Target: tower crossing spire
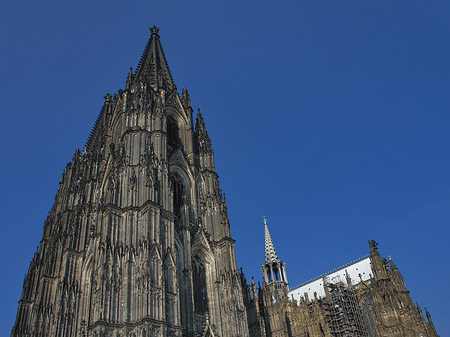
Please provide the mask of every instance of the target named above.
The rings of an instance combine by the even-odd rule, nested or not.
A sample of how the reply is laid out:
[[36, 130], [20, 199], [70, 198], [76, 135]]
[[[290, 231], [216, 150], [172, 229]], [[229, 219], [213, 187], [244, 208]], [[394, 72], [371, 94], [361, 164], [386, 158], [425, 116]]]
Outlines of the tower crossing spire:
[[265, 228], [265, 262], [268, 263], [279, 261], [270, 233], [268, 228], [267, 221], [266, 217], [264, 215], [263, 219]]
[[263, 219], [265, 230], [265, 262], [262, 266], [262, 272], [265, 284], [269, 287], [271, 293], [273, 294], [278, 293], [279, 297], [289, 290], [288, 282], [287, 280], [285, 263], [281, 261], [278, 257], [268, 228], [267, 221], [265, 215]]

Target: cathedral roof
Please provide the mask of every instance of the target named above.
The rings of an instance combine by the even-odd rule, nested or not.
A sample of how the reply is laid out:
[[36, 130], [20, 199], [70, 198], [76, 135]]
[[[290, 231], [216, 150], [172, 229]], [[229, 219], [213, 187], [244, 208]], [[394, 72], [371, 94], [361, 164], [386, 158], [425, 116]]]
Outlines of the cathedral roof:
[[267, 263], [271, 263], [279, 260], [269, 231], [266, 218], [264, 216], [265, 234], [265, 262]]
[[288, 294], [289, 298], [293, 297], [300, 302], [300, 297], [307, 293], [309, 298], [314, 298], [314, 293], [316, 293], [318, 297], [325, 297], [326, 295], [324, 289], [323, 282], [325, 277], [328, 284], [335, 284], [341, 282], [348, 285], [347, 280], [348, 282], [347, 275], [348, 275], [353, 285], [358, 284], [360, 280], [365, 281], [370, 280], [373, 276], [371, 261], [369, 254], [328, 272], [304, 283], [290, 290]]
[[146, 46], [136, 71], [136, 78], [148, 83], [158, 89], [161, 88], [167, 90], [175, 90], [176, 88], [160, 41], [159, 28], [154, 26], [150, 28], [151, 36]]

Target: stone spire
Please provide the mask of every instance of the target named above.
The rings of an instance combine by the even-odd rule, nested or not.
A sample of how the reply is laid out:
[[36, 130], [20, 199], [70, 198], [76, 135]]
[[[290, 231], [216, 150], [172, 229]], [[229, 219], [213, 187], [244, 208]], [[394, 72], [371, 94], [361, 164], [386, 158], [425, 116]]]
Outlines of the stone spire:
[[200, 111], [200, 109], [198, 109], [197, 117], [196, 120], [195, 133], [198, 139], [198, 144], [200, 153], [208, 153], [212, 152], [212, 147], [211, 140], [206, 129], [206, 126], [202, 115]]
[[437, 333], [433, 322], [431, 316], [426, 307], [425, 308], [426, 315], [428, 322], [428, 324], [430, 328], [432, 333], [434, 333], [434, 335], [437, 335]]
[[162, 89], [171, 91], [176, 89], [162, 46], [160, 40], [159, 31], [158, 27], [153, 26], [150, 30], [151, 32], [151, 36], [147, 44], [137, 68], [135, 78], [147, 83], [156, 89]]
[[200, 167], [215, 171], [215, 165], [214, 152], [212, 146], [211, 140], [206, 129], [206, 126], [202, 115], [199, 108], [198, 110], [195, 128], [195, 137], [199, 155]]
[[272, 296], [279, 296], [281, 299], [289, 289], [286, 273], [286, 268], [285, 263], [278, 258], [267, 224], [267, 220], [264, 216], [265, 236], [265, 262], [262, 266], [262, 271], [263, 277], [265, 284], [268, 288]]
[[266, 217], [264, 216], [265, 236], [265, 262], [268, 263], [279, 261], [270, 233], [268, 228], [267, 221]]
[[373, 274], [374, 278], [378, 280], [379, 279], [383, 279], [387, 277], [387, 273], [386, 267], [387, 265], [383, 260], [378, 250], [378, 243], [374, 240], [369, 240], [370, 253], [370, 257]]

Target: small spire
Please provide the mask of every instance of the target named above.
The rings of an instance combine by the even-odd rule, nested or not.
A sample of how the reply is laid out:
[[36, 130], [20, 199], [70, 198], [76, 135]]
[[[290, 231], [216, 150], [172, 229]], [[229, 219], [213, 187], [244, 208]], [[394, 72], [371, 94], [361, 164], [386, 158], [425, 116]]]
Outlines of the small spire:
[[187, 89], [185, 88], [183, 88], [182, 91], [182, 96], [181, 100], [185, 108], [190, 107], [191, 103], [190, 97]]
[[351, 287], [352, 285], [352, 280], [346, 268], [345, 270], [347, 285]]
[[128, 89], [132, 86], [131, 85], [133, 77], [133, 70], [131, 66], [129, 72], [130, 73], [128, 73], [126, 81], [126, 89]]
[[398, 269], [394, 263], [390, 255], [388, 256], [389, 260], [390, 266], [391, 271]]
[[212, 147], [211, 140], [206, 130], [206, 126], [202, 115], [200, 111], [200, 109], [198, 109], [198, 111], [196, 119], [195, 132], [197, 139], [199, 147], [199, 151], [203, 153], [213, 153]]
[[416, 304], [417, 311], [421, 317], [423, 319], [424, 319], [422, 310], [417, 301]]
[[204, 124], [204, 122], [203, 117], [201, 113], [200, 108], [198, 108], [197, 119], [198, 122], [199, 120], [202, 124], [203, 126]]

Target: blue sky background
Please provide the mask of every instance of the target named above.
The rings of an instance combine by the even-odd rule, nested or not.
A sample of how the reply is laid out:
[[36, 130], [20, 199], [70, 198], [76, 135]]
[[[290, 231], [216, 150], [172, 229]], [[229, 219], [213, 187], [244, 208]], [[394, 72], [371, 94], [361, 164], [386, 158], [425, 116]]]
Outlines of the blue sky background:
[[83, 147], [103, 103], [103, 95], [122, 89], [130, 66], [136, 67], [149, 35], [148, 26], [159, 25], [164, 49], [178, 88], [188, 87], [194, 109], [201, 108], [213, 143], [221, 186], [226, 195], [239, 266], [243, 267], [248, 279], [252, 275], [261, 281], [260, 268], [264, 258], [264, 233], [262, 217], [266, 216], [279, 257], [286, 262], [289, 282], [293, 286], [369, 253], [367, 239], [377, 239], [383, 257], [391, 256], [403, 274], [413, 300], [427, 307], [441, 336], [450, 335], [448, 313], [450, 274], [449, 222], [450, 216], [450, 112], [450, 1], [371, 1], [205, 1], [27, 1], [4, 2], [0, 16], [1, 51], [0, 56], [1, 163], [0, 168], [2, 231], [0, 238], [1, 278], [0, 336], [9, 336], [15, 317], [24, 274], [41, 237], [44, 220], [52, 205], [62, 171], [77, 147]]

